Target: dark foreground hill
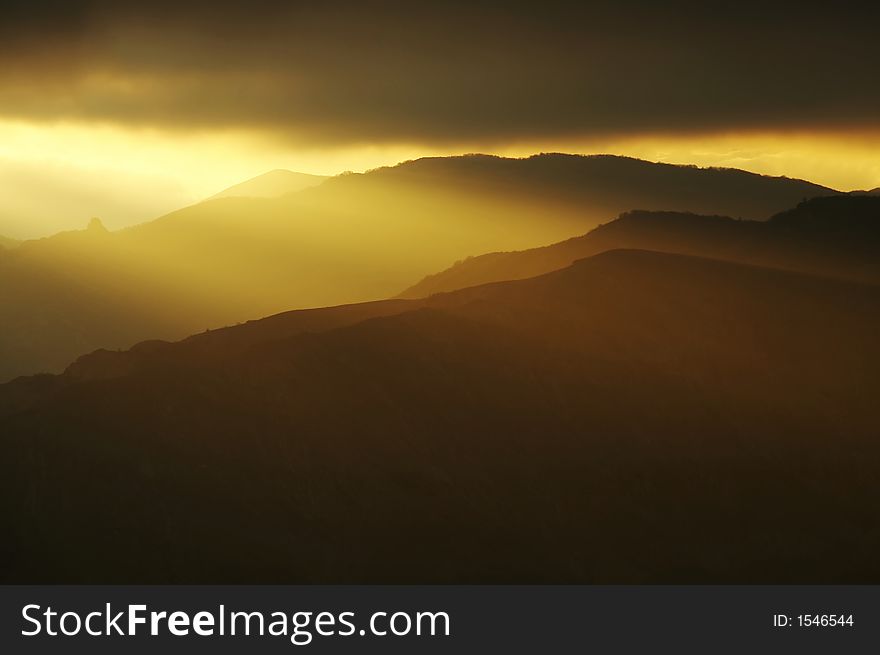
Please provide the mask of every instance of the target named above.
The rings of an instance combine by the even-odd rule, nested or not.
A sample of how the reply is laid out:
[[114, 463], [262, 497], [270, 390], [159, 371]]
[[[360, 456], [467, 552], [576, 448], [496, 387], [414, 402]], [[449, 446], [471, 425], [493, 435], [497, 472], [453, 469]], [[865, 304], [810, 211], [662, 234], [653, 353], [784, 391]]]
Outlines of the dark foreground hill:
[[873, 287], [690, 257], [615, 250], [539, 278], [481, 286], [420, 301], [393, 301], [286, 314], [170, 344], [148, 343], [126, 354], [100, 353], [82, 359], [63, 376], [30, 378], [0, 387], [0, 508], [5, 532], [0, 547], [2, 580], [13, 582], [880, 582], [880, 527], [878, 386], [880, 289]]
[[702, 256], [880, 284], [880, 197], [837, 196], [812, 199], [762, 222], [676, 212], [632, 211], [583, 235], [548, 246], [521, 251], [491, 253], [466, 259], [439, 273], [428, 276], [402, 293], [400, 297], [413, 298], [496, 281], [528, 278], [565, 267], [575, 261], [610, 249], [633, 248]]
[[[608, 217], [633, 207], [718, 212], [763, 219], [806, 198], [835, 192], [800, 180], [767, 177], [744, 172], [657, 164], [625, 158], [548, 155], [517, 159], [473, 155], [419, 160], [362, 174], [341, 175], [310, 188], [278, 197], [222, 197], [188, 207], [145, 224], [116, 232], [94, 228], [26, 242], [14, 250], [0, 250], [0, 382], [22, 374], [59, 371], [73, 358], [99, 348], [126, 348], [147, 338], [178, 339], [192, 333], [297, 308], [316, 307], [387, 298], [423, 276], [468, 255], [542, 245], [586, 231]], [[278, 190], [278, 176], [269, 174], [232, 190], [233, 194], [272, 195]], [[281, 175], [281, 188], [291, 188], [289, 175]]]

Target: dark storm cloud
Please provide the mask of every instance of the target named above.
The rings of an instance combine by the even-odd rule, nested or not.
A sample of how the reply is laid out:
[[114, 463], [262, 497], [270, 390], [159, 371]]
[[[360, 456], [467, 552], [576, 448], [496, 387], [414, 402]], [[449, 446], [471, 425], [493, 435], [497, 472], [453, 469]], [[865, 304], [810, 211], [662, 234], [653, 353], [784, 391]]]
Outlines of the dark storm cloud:
[[880, 108], [874, 16], [840, 5], [791, 4], [789, 8], [736, 4], [630, 2], [572, 7], [545, 1], [531, 8], [507, 3], [275, 3], [258, 0], [244, 3], [19, 2], [5, 5], [0, 31], [0, 116], [50, 120], [68, 118], [185, 128], [255, 127], [314, 142], [393, 141], [443, 142], [653, 132], [796, 128], [855, 128], [876, 125]]

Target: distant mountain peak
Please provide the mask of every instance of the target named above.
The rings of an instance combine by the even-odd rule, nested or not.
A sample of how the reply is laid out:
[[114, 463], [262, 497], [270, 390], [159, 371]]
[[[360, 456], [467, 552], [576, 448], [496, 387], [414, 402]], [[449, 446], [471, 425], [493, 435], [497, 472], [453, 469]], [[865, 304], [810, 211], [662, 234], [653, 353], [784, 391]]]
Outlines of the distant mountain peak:
[[107, 233], [108, 231], [100, 219], [96, 217], [90, 219], [87, 227], [87, 231], [93, 233]]
[[400, 298], [422, 298], [438, 293], [500, 281], [529, 278], [569, 266], [574, 261], [606, 251], [624, 248], [704, 256], [723, 260], [802, 271], [813, 274], [876, 284], [880, 277], [876, 254], [880, 246], [880, 197], [861, 194], [816, 197], [799, 203], [796, 207], [776, 214], [766, 221], [742, 220], [719, 215], [704, 215], [691, 212], [635, 210], [622, 213], [617, 219], [601, 225], [586, 234], [545, 246], [517, 251], [495, 252], [460, 260], [447, 269], [426, 277], [400, 294]]
[[285, 169], [274, 169], [226, 189], [208, 199], [238, 197], [273, 198], [319, 185], [328, 177], [296, 172]]
[[557, 152], [540, 152], [528, 156], [512, 157], [481, 153], [469, 153], [451, 156], [429, 156], [406, 161], [385, 169], [424, 169], [453, 168], [457, 167], [481, 169], [494, 166], [509, 167], [526, 167], [533, 171], [540, 169], [549, 174], [564, 174], [579, 170], [581, 174], [612, 176], [651, 171], [685, 175], [700, 173], [705, 177], [749, 178], [753, 180], [782, 181], [803, 185], [804, 189], [822, 193], [837, 194], [836, 190], [796, 178], [763, 174], [732, 167], [714, 166], [703, 166], [647, 160], [631, 156], [603, 153], [588, 154]]

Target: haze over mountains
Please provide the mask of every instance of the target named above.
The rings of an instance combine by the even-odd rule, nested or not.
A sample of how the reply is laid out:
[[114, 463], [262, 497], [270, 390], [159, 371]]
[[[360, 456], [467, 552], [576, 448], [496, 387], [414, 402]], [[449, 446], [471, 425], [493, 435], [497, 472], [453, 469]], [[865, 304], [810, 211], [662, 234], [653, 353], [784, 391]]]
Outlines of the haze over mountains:
[[228, 188], [212, 196], [212, 199], [228, 197], [249, 197], [268, 198], [280, 196], [316, 186], [325, 181], [328, 177], [295, 172], [283, 169], [277, 169]]
[[610, 251], [537, 278], [489, 284], [422, 300], [399, 300], [287, 314], [194, 337], [178, 344], [144, 344], [129, 353], [98, 353], [82, 360], [64, 376], [27, 378], [0, 387], [0, 433], [4, 434], [0, 502], [7, 529], [0, 565], [4, 581], [173, 582], [875, 582], [879, 580], [880, 512], [874, 475], [877, 464], [880, 287], [698, 258], [641, 251]]
[[[0, 544], [0, 579], [6, 582], [628, 582], [880, 582], [880, 496], [876, 493], [880, 328], [880, 197], [839, 193], [795, 180], [601, 157], [547, 155], [519, 161], [480, 156], [421, 160], [288, 191], [302, 180], [277, 173], [246, 182], [236, 191], [117, 233], [93, 218], [86, 229], [0, 250], [0, 278], [8, 283], [0, 310], [0, 361], [8, 372], [64, 367], [64, 374], [21, 377], [0, 386], [0, 509], [9, 533]], [[410, 281], [489, 243], [518, 250], [470, 258], [387, 301]], [[584, 234], [535, 249], [550, 237]]]
[[174, 212], [149, 223], [110, 233], [100, 227], [26, 242], [13, 250], [0, 250], [0, 278], [7, 289], [0, 310], [0, 380], [40, 371], [58, 371], [79, 355], [100, 348], [123, 348], [144, 339], [169, 339], [295, 308], [324, 306], [389, 297], [424, 276], [466, 256], [498, 250], [531, 248], [581, 233], [623, 211], [639, 207], [717, 213], [762, 220], [811, 196], [835, 194], [833, 190], [797, 180], [765, 177], [735, 170], [697, 169], [608, 156], [589, 157], [553, 154], [513, 160], [482, 155], [422, 159], [367, 173], [336, 176], [314, 187], [276, 197], [220, 197]]
[[738, 220], [721, 216], [707, 216], [677, 212], [632, 211], [583, 235], [548, 246], [515, 252], [496, 252], [466, 259], [443, 271], [429, 276], [403, 292], [400, 296], [413, 298], [495, 281], [528, 278], [567, 266], [578, 259], [616, 248], [639, 248], [673, 253], [690, 254], [875, 283], [880, 283], [880, 198], [857, 195], [826, 197], [809, 200], [764, 222]]
[[[375, 584], [880, 584], [880, 134], [876, 10], [763, 3], [587, 2], [544, 3], [168, 2], [14, 0], [0, 17], [0, 235], [0, 322], [0, 585], [48, 583]], [[280, 644], [319, 642], [325, 620], [316, 615]], [[791, 607], [772, 611], [854, 612], [854, 607]], [[650, 627], [623, 612], [636, 632]], [[617, 154], [563, 155], [557, 149]]]

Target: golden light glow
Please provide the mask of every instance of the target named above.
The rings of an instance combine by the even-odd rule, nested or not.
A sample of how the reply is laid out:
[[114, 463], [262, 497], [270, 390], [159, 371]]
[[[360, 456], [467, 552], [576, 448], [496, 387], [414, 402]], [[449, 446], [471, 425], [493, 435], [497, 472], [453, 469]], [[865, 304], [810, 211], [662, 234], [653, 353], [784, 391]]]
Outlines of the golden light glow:
[[150, 220], [168, 212], [202, 200], [234, 184], [276, 168], [326, 175], [351, 170], [360, 171], [420, 156], [425, 152], [409, 146], [358, 146], [328, 150], [293, 148], [265, 134], [236, 131], [183, 133], [144, 129], [126, 129], [110, 125], [63, 123], [49, 124], [0, 120], [0, 186], [5, 190], [0, 215], [0, 234], [16, 238], [34, 238], [85, 226], [91, 216], [100, 216], [110, 230]]
[[509, 144], [486, 143], [414, 144], [353, 144], [342, 147], [298, 147], [270, 133], [239, 131], [180, 132], [79, 123], [47, 123], [0, 120], [0, 179], [5, 195], [0, 218], [0, 234], [20, 238], [32, 238], [83, 227], [91, 216], [99, 215], [111, 230], [146, 221], [172, 210], [199, 201], [231, 185], [275, 168], [325, 175], [365, 170], [423, 156], [486, 152], [509, 156], [525, 156], [543, 151], [617, 154], [671, 163], [740, 168], [758, 173], [802, 178], [843, 191], [880, 187], [880, 133], [749, 133], [701, 135], [650, 135], [600, 139], [538, 140]]
[[606, 152], [671, 163], [738, 168], [766, 175], [800, 178], [842, 191], [865, 190], [880, 187], [880, 131], [870, 133], [815, 133], [803, 132], [781, 133], [754, 132], [707, 135], [652, 135], [581, 144], [579, 150], [586, 149], [591, 152]]

